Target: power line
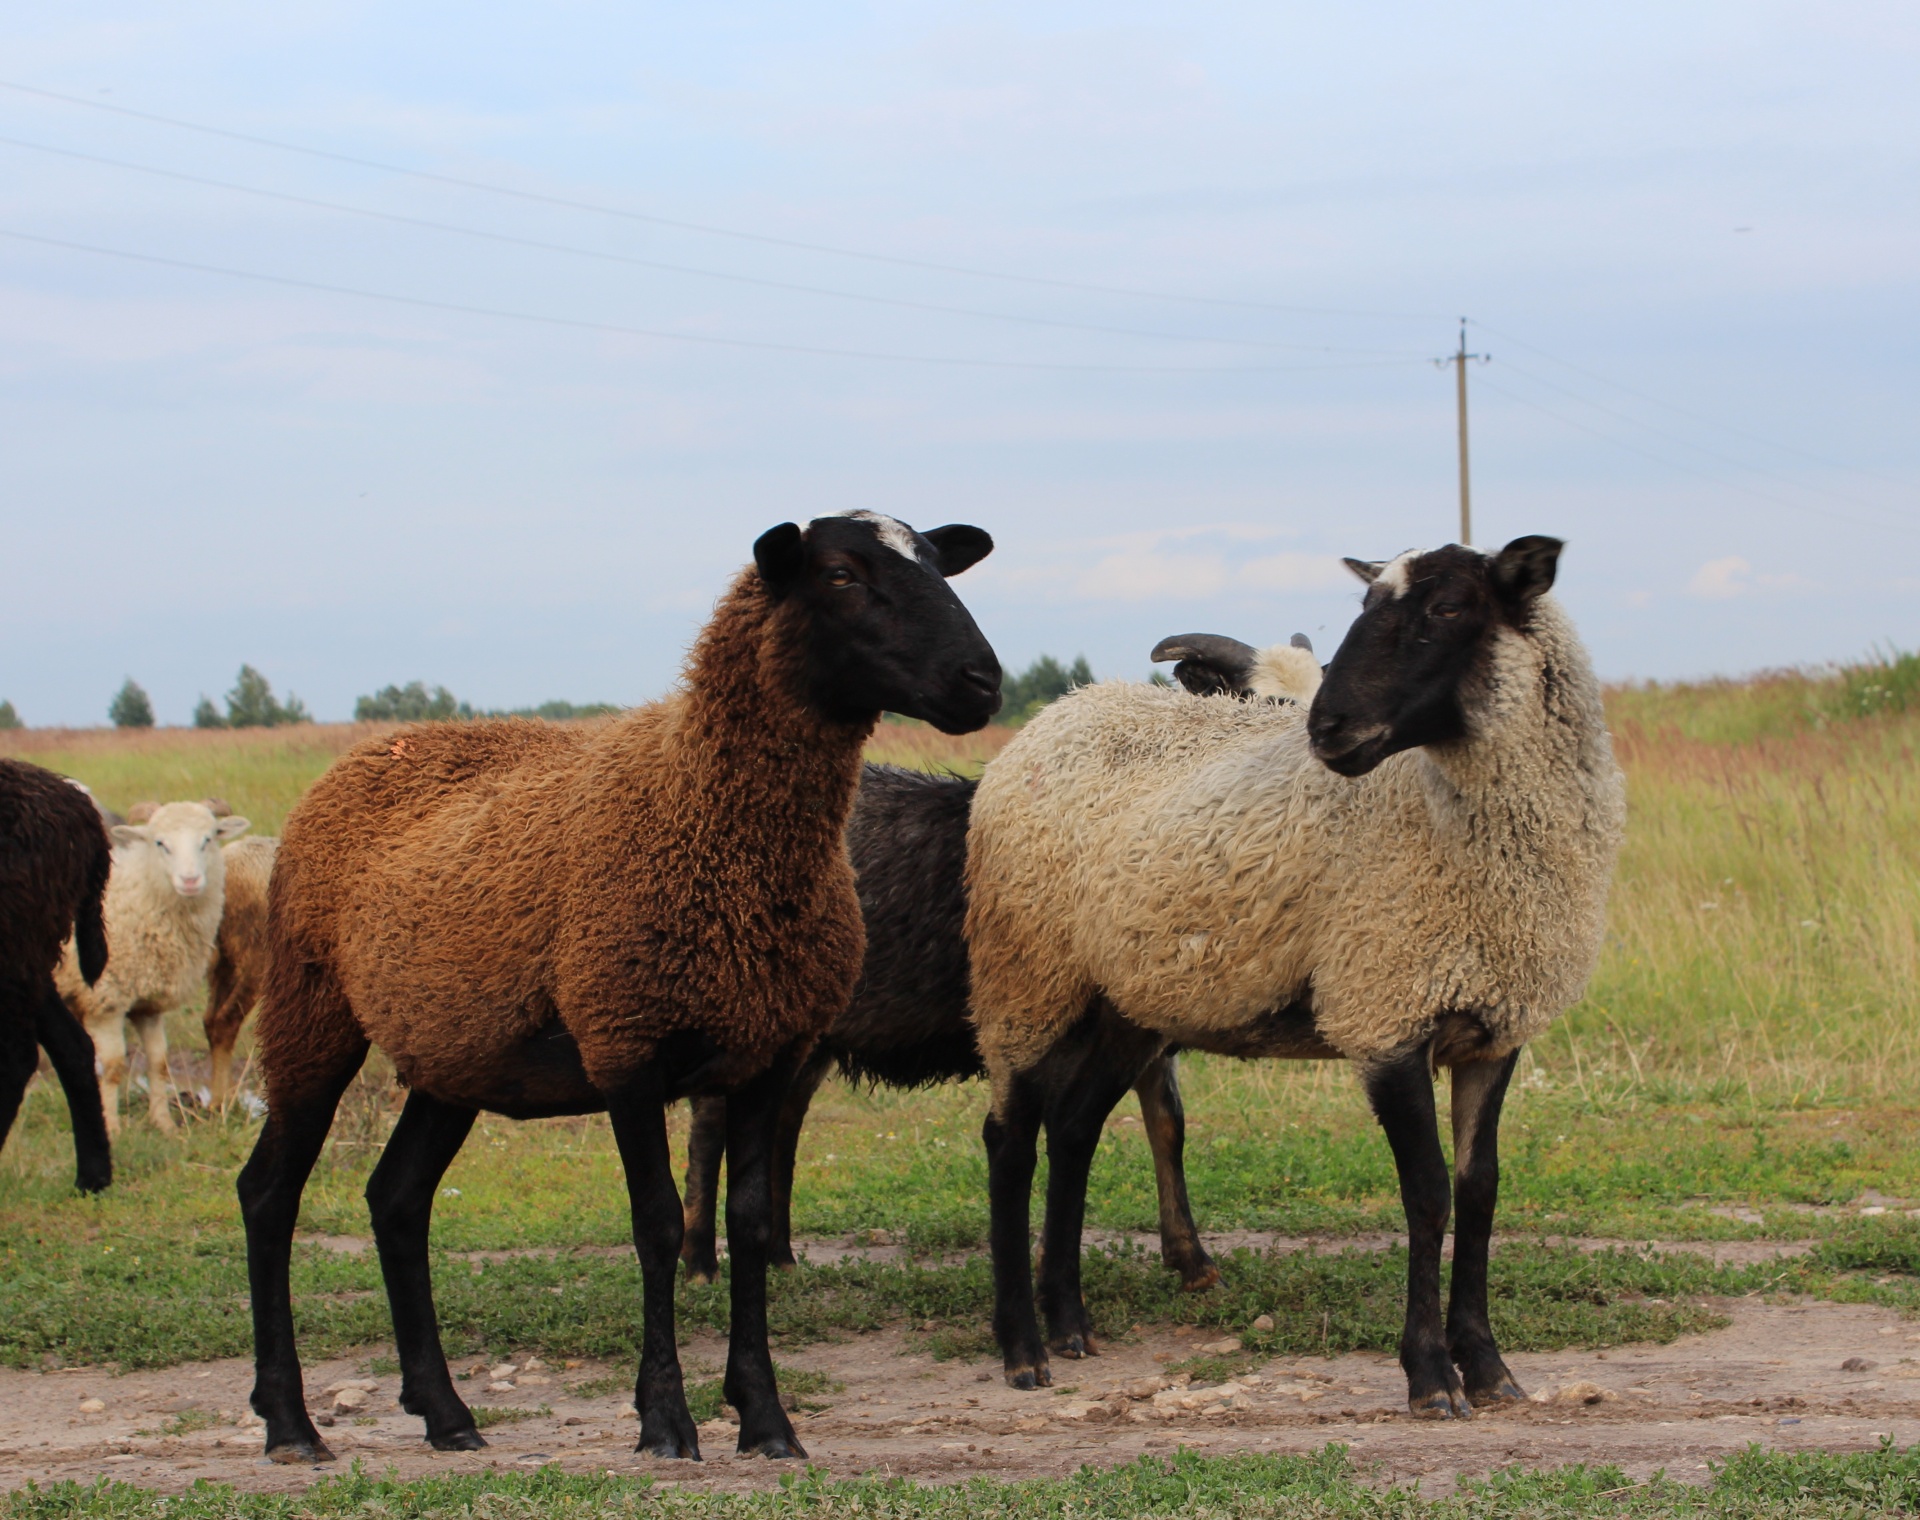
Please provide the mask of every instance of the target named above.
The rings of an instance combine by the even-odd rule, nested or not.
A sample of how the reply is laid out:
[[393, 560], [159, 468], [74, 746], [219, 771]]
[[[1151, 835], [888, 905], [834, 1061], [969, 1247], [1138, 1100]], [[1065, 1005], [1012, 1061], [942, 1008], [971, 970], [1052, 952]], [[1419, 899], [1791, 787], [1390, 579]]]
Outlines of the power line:
[[397, 294], [106, 247], [0, 228], [0, 237], [53, 248], [279, 286], [431, 310], [692, 344], [813, 356], [936, 366], [1054, 372], [1185, 375], [1255, 375], [1398, 366], [1412, 361], [1379, 360], [1319, 365], [1281, 366], [1169, 366], [1094, 364], [982, 359], [849, 349], [687, 333], [525, 312]]
[[1907, 490], [1915, 489], [1910, 482], [1805, 450], [1770, 437], [1752, 432], [1678, 405], [1560, 358], [1536, 346], [1475, 320], [1473, 325], [1488, 333], [1582, 376], [1676, 414], [1736, 436], [1821, 464], [1885, 482]]
[[1340, 348], [1328, 345], [1294, 344], [1247, 338], [1171, 333], [917, 301], [762, 278], [603, 251], [324, 200], [295, 193], [242, 184], [0, 134], [0, 144], [176, 181], [342, 214], [526, 248], [659, 271], [889, 307], [1052, 328], [1187, 343], [1216, 344], [1289, 351], [1401, 357], [1386, 350]]
[[678, 219], [450, 175], [269, 138], [1, 80], [0, 89], [224, 139], [450, 186], [578, 211], [759, 244], [961, 276], [1114, 296], [1300, 315], [1323, 315], [1417, 321], [1447, 320], [1434, 314], [1308, 307], [1115, 286], [991, 270], [811, 242]]
[[1481, 386], [1579, 431], [1601, 439], [1638, 456], [1791, 511], [1809, 513], [1865, 528], [1903, 532], [1920, 531], [1913, 523], [1870, 521], [1769, 494], [1656, 453], [1576, 420], [1494, 383], [1482, 376]]

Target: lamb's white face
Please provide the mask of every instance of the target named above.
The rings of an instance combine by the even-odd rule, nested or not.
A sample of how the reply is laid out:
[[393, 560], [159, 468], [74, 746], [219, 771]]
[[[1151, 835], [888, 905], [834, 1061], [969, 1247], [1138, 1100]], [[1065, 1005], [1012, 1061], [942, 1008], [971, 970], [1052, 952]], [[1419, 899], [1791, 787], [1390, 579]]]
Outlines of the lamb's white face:
[[246, 832], [250, 821], [243, 817], [216, 818], [209, 808], [197, 803], [171, 803], [160, 807], [144, 825], [120, 825], [111, 830], [117, 847], [145, 852], [149, 857], [148, 865], [165, 869], [174, 891], [182, 898], [193, 899], [205, 894], [213, 877], [223, 873], [221, 844]]

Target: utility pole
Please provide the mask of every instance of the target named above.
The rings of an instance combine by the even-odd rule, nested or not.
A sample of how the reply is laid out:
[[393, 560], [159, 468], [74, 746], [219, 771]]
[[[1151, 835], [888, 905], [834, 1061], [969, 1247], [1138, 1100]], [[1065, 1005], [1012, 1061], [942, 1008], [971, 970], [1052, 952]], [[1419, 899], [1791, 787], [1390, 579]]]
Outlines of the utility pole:
[[1434, 361], [1437, 366], [1453, 365], [1456, 370], [1457, 421], [1458, 431], [1460, 526], [1459, 542], [1464, 546], [1471, 544], [1471, 519], [1466, 366], [1469, 361], [1488, 362], [1490, 355], [1469, 353], [1466, 348], [1466, 319], [1461, 317], [1458, 348], [1454, 354]]

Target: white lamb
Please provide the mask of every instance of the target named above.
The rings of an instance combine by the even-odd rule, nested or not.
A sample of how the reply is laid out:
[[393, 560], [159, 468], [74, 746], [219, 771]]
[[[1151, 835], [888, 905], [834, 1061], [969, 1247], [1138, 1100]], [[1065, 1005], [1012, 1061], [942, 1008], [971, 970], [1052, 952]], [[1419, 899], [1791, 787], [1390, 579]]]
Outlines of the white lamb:
[[131, 1020], [141, 1035], [148, 1061], [148, 1110], [155, 1127], [170, 1133], [176, 1128], [169, 1106], [172, 1085], [163, 1020], [166, 1012], [185, 1005], [198, 991], [211, 963], [224, 907], [225, 866], [221, 844], [250, 827], [245, 817], [218, 817], [201, 802], [175, 802], [158, 807], [145, 824], [113, 826], [113, 862], [104, 905], [110, 956], [105, 971], [91, 988], [81, 978], [73, 945], [68, 945], [55, 978], [63, 1000], [90, 1033], [100, 1065], [101, 1094], [109, 1134], [118, 1135], [120, 1094], [127, 1075], [126, 1021]]

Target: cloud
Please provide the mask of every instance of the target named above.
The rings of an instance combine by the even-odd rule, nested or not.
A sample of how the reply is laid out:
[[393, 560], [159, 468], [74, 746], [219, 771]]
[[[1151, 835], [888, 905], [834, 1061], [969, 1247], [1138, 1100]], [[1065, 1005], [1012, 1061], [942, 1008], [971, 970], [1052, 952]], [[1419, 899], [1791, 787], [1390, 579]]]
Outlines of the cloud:
[[1805, 588], [1808, 584], [1805, 578], [1793, 573], [1775, 574], [1756, 572], [1751, 562], [1738, 555], [1709, 560], [1698, 569], [1688, 583], [1689, 594], [1707, 600], [1729, 600], [1769, 591], [1791, 591]]

